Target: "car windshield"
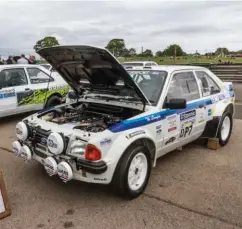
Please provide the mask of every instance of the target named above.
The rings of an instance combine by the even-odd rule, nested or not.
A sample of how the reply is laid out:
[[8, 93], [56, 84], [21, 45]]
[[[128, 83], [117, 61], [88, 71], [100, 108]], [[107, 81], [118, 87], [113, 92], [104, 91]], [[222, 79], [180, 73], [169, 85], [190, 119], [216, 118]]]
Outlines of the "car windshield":
[[141, 62], [133, 62], [127, 63], [129, 62], [125, 62], [124, 61], [123, 66], [142, 66], [145, 65]]
[[167, 72], [165, 71], [150, 70], [148, 71], [136, 71], [132, 70], [134, 71], [128, 71], [131, 76], [136, 83], [145, 95], [152, 105], [157, 105], [160, 95], [163, 89], [164, 84], [167, 76]]

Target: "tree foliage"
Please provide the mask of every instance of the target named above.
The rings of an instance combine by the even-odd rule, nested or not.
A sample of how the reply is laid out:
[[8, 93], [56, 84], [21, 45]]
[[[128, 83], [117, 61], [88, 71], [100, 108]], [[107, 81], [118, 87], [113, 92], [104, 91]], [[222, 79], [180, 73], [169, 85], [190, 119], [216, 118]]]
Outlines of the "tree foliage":
[[162, 57], [163, 55], [162, 51], [157, 51], [155, 55], [157, 57]]
[[218, 49], [217, 47], [216, 53], [215, 51], [216, 55], [228, 55], [229, 54], [229, 50], [227, 48], [223, 47], [219, 47]]
[[184, 51], [182, 49], [179, 45], [175, 44], [173, 44], [169, 46], [163, 51], [163, 55], [166, 56], [174, 56], [175, 54], [175, 49], [176, 51], [176, 56], [181, 56], [185, 55]]
[[35, 44], [34, 48], [36, 52], [39, 50], [43, 48], [54, 46], [59, 45], [59, 43], [57, 39], [55, 38], [57, 37], [48, 36], [36, 42], [36, 46]]
[[105, 48], [107, 49], [116, 56], [118, 57], [123, 56], [123, 54], [127, 53], [127, 48], [126, 50], [124, 39], [116, 38], [111, 40], [110, 40]]

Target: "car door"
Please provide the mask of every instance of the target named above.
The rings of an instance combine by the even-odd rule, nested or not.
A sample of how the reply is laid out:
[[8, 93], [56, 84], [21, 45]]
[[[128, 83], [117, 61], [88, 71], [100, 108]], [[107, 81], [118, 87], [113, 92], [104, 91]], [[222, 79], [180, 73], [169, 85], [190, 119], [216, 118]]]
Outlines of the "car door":
[[31, 106], [27, 103], [21, 106], [21, 102], [25, 97], [33, 95], [32, 94], [31, 86], [30, 84], [25, 71], [24, 68], [18, 67], [14, 68], [9, 68], [3, 69], [0, 73], [0, 115], [1, 117], [13, 114], [15, 114], [31, 110]]
[[[211, 98], [213, 101], [213, 98], [219, 98], [218, 96], [221, 92], [220, 88], [219, 87], [216, 83], [209, 75], [206, 71], [202, 70], [199, 70], [195, 71], [195, 75], [196, 75], [201, 92], [201, 95], [205, 105], [207, 100], [207, 102], [211, 101]], [[204, 129], [206, 125], [207, 122], [213, 119], [213, 108], [214, 104], [210, 102], [210, 103], [205, 106], [204, 111], [204, 122], [200, 124], [201, 129]]]
[[191, 141], [196, 138], [199, 134], [199, 129], [197, 129], [197, 124], [198, 118], [200, 118], [199, 114], [200, 104], [202, 104], [201, 95], [199, 90], [198, 83], [193, 72], [191, 71], [183, 71], [179, 72], [174, 72], [171, 79], [166, 96], [165, 103], [170, 101], [171, 99], [180, 98], [186, 99], [187, 103], [187, 108], [183, 109], [171, 109], [167, 110], [167, 115], [164, 121], [164, 136], [163, 149], [161, 154], [164, 154]]
[[37, 67], [31, 66], [30, 67], [26, 67], [26, 70], [28, 75], [30, 79], [30, 82], [34, 91], [34, 95], [32, 103], [35, 105], [36, 109], [42, 109], [46, 99], [48, 96], [49, 87], [53, 84], [54, 80], [51, 76], [41, 69]]

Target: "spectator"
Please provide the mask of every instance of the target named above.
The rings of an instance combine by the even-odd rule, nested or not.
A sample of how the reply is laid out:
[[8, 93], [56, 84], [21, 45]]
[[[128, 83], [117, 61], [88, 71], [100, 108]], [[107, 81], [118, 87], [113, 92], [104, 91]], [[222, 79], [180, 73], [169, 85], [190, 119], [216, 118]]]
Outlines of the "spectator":
[[29, 64], [28, 60], [26, 59], [24, 54], [22, 54], [20, 59], [17, 60], [17, 64]]
[[8, 64], [13, 64], [12, 56], [10, 55], [7, 60], [6, 63], [6, 64], [10, 65]]
[[37, 62], [35, 58], [35, 56], [30, 56], [29, 63], [32, 64], [37, 64]]
[[4, 64], [1, 59], [1, 55], [0, 57], [0, 65], [3, 65]]

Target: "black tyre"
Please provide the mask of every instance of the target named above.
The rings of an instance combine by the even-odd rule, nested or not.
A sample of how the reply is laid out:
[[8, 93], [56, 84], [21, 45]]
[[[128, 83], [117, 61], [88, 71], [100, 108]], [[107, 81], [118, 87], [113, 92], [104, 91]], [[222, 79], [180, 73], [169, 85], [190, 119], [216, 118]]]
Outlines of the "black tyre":
[[146, 187], [149, 179], [152, 165], [151, 162], [151, 156], [147, 148], [143, 146], [134, 146], [136, 147], [131, 147], [126, 151], [124, 155], [120, 160], [117, 166], [113, 179], [113, 185], [116, 190], [123, 196], [127, 198], [132, 199], [137, 197], [142, 194]]
[[232, 116], [229, 112], [225, 112], [221, 118], [220, 123], [218, 129], [217, 137], [221, 146], [225, 146], [228, 142], [230, 138], [232, 132], [233, 122]]
[[61, 97], [57, 96], [58, 95], [54, 95], [50, 97], [49, 97], [45, 105], [45, 108], [48, 108], [62, 104], [61, 103]]

